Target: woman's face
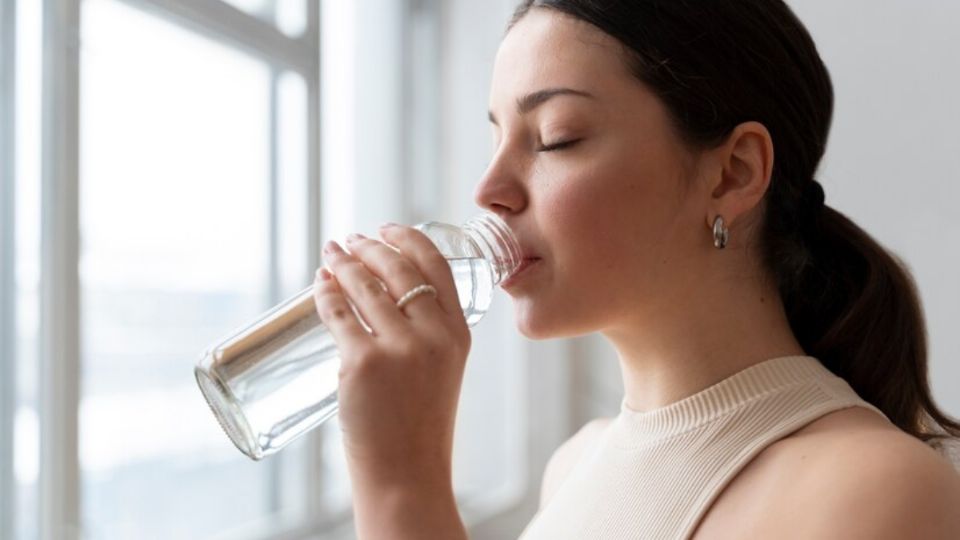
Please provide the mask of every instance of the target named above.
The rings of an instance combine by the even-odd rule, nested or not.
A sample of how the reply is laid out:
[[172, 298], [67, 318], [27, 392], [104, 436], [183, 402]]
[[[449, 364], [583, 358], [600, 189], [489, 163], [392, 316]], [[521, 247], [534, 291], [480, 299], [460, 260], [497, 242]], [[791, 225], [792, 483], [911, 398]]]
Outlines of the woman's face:
[[702, 275], [696, 269], [711, 244], [710, 230], [705, 226], [706, 198], [695, 196], [699, 183], [691, 176], [698, 164], [672, 131], [664, 105], [629, 72], [618, 42], [590, 25], [551, 10], [533, 9], [508, 32], [497, 54], [489, 100], [496, 152], [474, 195], [478, 204], [500, 214], [516, 232], [527, 256], [539, 258], [504, 287], [513, 298], [519, 329], [531, 339], [579, 335], [596, 331], [628, 329], [666, 314], [671, 306], [690, 305], [693, 286]]

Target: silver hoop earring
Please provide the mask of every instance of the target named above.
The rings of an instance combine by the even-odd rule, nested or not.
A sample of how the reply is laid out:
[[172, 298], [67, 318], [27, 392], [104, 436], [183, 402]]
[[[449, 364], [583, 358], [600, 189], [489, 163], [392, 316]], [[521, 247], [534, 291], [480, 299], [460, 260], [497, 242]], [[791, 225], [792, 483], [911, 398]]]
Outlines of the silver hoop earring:
[[729, 229], [724, 226], [724, 221], [721, 215], [717, 215], [714, 222], [713, 229], [714, 244], [716, 248], [723, 249], [727, 244], [729, 237]]

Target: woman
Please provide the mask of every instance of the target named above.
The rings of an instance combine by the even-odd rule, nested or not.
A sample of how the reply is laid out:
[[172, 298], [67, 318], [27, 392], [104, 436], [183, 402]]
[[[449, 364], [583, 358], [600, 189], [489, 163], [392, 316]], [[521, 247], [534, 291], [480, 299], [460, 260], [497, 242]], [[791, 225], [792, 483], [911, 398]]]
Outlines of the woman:
[[[917, 293], [905, 268], [845, 216], [827, 206], [814, 174], [826, 146], [834, 101], [830, 78], [807, 31], [781, 0], [692, 1], [528, 0], [519, 7], [497, 55], [489, 100], [497, 151], [475, 194], [478, 204], [499, 214], [515, 230], [526, 253], [526, 269], [503, 285], [513, 299], [520, 332], [534, 339], [601, 332], [618, 350], [625, 385], [621, 415], [589, 423], [556, 452], [545, 470], [540, 511], [525, 531], [524, 538], [960, 538], [960, 478], [930, 444], [960, 434], [960, 426], [936, 408], [927, 386], [925, 330]], [[358, 534], [362, 538], [465, 538], [451, 489], [450, 463], [457, 399], [470, 341], [447, 264], [425, 237], [407, 227], [385, 226], [381, 241], [351, 235], [348, 252], [331, 242], [324, 251], [328, 269], [318, 271], [316, 308], [344, 351], [340, 391], [341, 421], [353, 485]], [[426, 282], [437, 294], [417, 296], [398, 309], [394, 299]], [[375, 333], [365, 333], [345, 302], [350, 296]]]

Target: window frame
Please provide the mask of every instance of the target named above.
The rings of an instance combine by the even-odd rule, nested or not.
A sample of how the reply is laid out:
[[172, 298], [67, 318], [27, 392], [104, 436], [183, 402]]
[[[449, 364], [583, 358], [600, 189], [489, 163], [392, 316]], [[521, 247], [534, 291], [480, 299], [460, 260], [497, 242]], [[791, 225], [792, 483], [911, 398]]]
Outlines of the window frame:
[[14, 186], [15, 164], [14, 138], [16, 114], [15, 106], [16, 96], [14, 80], [16, 67], [16, 0], [0, 0], [0, 87], [0, 538], [13, 538], [13, 531], [15, 483], [13, 473], [13, 418], [15, 407], [15, 328], [14, 305], [15, 278], [14, 257]]

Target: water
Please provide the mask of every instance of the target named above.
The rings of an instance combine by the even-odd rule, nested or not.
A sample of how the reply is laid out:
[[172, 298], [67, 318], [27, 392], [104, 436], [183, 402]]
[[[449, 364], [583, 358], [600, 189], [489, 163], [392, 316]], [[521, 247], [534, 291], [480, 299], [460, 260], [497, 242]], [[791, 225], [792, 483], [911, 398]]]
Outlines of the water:
[[[301, 293], [264, 318], [297, 303], [298, 309], [285, 311], [288, 318], [292, 312], [296, 318], [278, 335], [258, 343], [254, 333], [240, 335], [245, 341], [239, 352], [230, 349], [234, 344], [229, 343], [210, 352], [202, 363], [216, 366], [212, 371], [219, 377], [211, 377], [198, 370], [198, 381], [221, 425], [241, 451], [256, 459], [272, 454], [294, 439], [330, 418], [338, 409], [337, 393], [340, 358], [335, 342], [313, 309], [311, 288]], [[493, 273], [487, 260], [482, 258], [448, 259], [456, 285], [460, 303], [469, 326], [476, 324], [489, 308], [494, 288]]]

